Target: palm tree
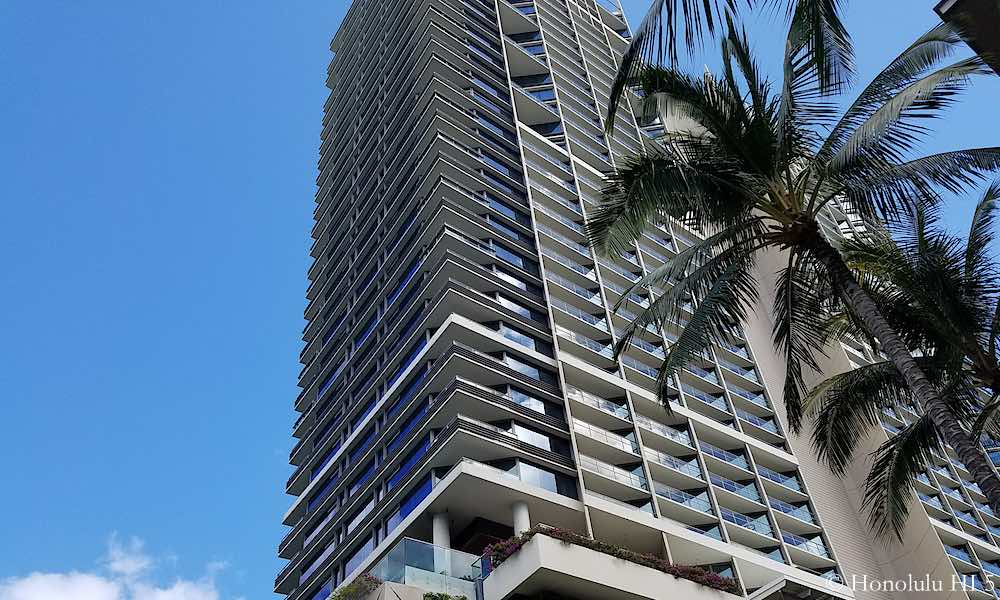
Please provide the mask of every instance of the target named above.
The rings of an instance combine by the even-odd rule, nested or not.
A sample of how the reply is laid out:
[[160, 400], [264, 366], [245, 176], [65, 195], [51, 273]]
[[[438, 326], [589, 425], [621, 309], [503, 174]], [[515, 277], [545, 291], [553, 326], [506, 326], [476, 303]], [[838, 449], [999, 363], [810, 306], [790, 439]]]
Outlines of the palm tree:
[[[967, 430], [998, 436], [997, 401], [1000, 392], [1000, 265], [989, 251], [996, 240], [994, 228], [1000, 206], [1000, 182], [990, 186], [977, 204], [967, 237], [963, 240], [938, 228], [936, 207], [920, 207], [914, 218], [890, 230], [876, 230], [866, 237], [846, 242], [841, 251], [886, 320], [912, 350], [918, 351], [922, 370], [932, 377], [941, 397], [952, 401], [952, 409]], [[891, 363], [882, 360], [829, 378], [816, 387], [804, 401], [807, 410], [814, 415], [812, 438], [819, 455], [835, 473], [844, 474], [861, 440], [880, 424], [880, 411], [910, 401], [909, 390]], [[931, 452], [942, 453], [942, 435], [926, 414], [878, 447], [865, 486], [865, 502], [873, 527], [881, 534], [895, 533], [898, 537], [908, 512], [914, 478], [923, 471]], [[863, 335], [847, 317], [832, 332], [847, 329]], [[980, 390], [989, 392], [991, 400], [983, 407], [979, 398]]]
[[849, 269], [837, 248], [821, 233], [818, 218], [830, 203], [840, 200], [868, 222], [915, 213], [917, 199], [933, 199], [937, 190], [959, 191], [1000, 167], [1000, 147], [978, 148], [912, 157], [929, 130], [923, 125], [946, 109], [974, 75], [990, 73], [980, 57], [968, 58], [940, 67], [960, 43], [957, 34], [945, 24], [930, 30], [895, 59], [841, 113], [823, 93], [820, 64], [802, 57], [811, 37], [809, 28], [793, 20], [786, 43], [783, 80], [777, 89], [761, 75], [745, 35], [730, 19], [722, 41], [723, 73], [690, 76], [673, 67], [644, 65], [633, 82], [642, 94], [644, 115], [660, 117], [664, 124], [677, 115], [694, 124], [686, 130], [666, 134], [658, 150], [629, 159], [611, 177], [587, 229], [590, 242], [601, 254], [614, 255], [632, 248], [648, 223], [675, 217], [708, 234], [706, 238], [638, 281], [633, 288], [664, 290], [647, 309], [643, 309], [615, 347], [620, 354], [639, 329], [677, 319], [688, 297], [698, 300], [692, 315], [661, 366], [659, 381], [662, 397], [672, 376], [716, 341], [725, 339], [759, 297], [754, 268], [762, 252], [777, 251], [787, 253], [787, 266], [777, 273], [774, 342], [788, 364], [784, 393], [790, 428], [801, 431], [805, 371], [819, 371], [816, 356], [823, 353], [825, 315], [848, 310], [878, 344], [943, 437], [954, 449], [1000, 514], [1000, 481], [948, 402], [943, 400], [908, 348]]
[[620, 101], [631, 83], [647, 64], [677, 63], [679, 34], [682, 28], [685, 46], [689, 52], [700, 46], [706, 35], [714, 36], [719, 25], [738, 12], [744, 1], [748, 7], [762, 6], [766, 8], [783, 10], [795, 29], [799, 30], [803, 38], [796, 50], [795, 63], [809, 62], [817, 66], [816, 74], [820, 90], [824, 93], [835, 92], [852, 79], [854, 72], [854, 50], [850, 35], [842, 21], [843, 0], [733, 0], [653, 0], [644, 18], [634, 33], [630, 44], [623, 56], [610, 96], [608, 127], [612, 128]]

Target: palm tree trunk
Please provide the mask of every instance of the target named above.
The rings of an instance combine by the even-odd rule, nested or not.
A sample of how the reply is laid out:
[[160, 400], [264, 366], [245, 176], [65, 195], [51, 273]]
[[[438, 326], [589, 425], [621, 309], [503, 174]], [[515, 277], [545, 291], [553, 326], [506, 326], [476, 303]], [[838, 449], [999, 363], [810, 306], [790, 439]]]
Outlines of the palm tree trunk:
[[876, 304], [860, 285], [837, 251], [819, 232], [808, 244], [816, 257], [827, 269], [841, 297], [852, 309], [861, 321], [868, 333], [878, 340], [882, 351], [900, 372], [917, 401], [926, 411], [946, 442], [951, 445], [987, 498], [995, 513], [1000, 509], [1000, 479], [989, 463], [977, 440], [963, 428], [914, 360], [910, 351], [881, 314]]

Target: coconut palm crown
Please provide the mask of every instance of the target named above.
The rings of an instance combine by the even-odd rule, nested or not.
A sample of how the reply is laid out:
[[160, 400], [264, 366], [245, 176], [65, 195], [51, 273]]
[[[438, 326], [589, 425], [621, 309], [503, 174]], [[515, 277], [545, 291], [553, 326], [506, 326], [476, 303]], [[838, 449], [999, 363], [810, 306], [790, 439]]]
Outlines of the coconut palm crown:
[[851, 81], [855, 71], [853, 42], [842, 20], [845, 0], [652, 0], [649, 9], [633, 35], [629, 46], [622, 57], [610, 96], [608, 127], [613, 128], [619, 104], [636, 77], [650, 64], [676, 64], [678, 59], [678, 41], [682, 30], [684, 45], [690, 53], [700, 46], [706, 37], [714, 37], [720, 27], [740, 11], [743, 6], [785, 13], [798, 35], [792, 59], [799, 64], [808, 61], [815, 65], [816, 83], [824, 93], [834, 92]]
[[782, 81], [776, 86], [763, 77], [744, 33], [730, 18], [721, 41], [722, 73], [693, 76], [671, 67], [645, 63], [629, 82], [641, 93], [643, 118], [660, 118], [669, 131], [655, 150], [620, 164], [587, 222], [589, 242], [601, 253], [612, 256], [630, 250], [648, 225], [674, 217], [707, 236], [634, 284], [633, 290], [657, 290], [657, 298], [640, 313], [615, 346], [620, 354], [639, 330], [677, 320], [688, 298], [696, 299], [695, 309], [660, 367], [659, 384], [662, 398], [673, 375], [705, 352], [712, 342], [726, 340], [759, 298], [754, 270], [761, 254], [777, 250], [788, 256], [786, 266], [777, 274], [774, 341], [788, 365], [784, 396], [790, 428], [799, 431], [803, 421], [804, 372], [819, 370], [817, 360], [825, 346], [826, 315], [848, 311], [878, 344], [948, 443], [954, 448], [1000, 514], [1000, 481], [952, 410], [850, 270], [835, 244], [820, 232], [819, 217], [831, 202], [840, 201], [865, 220], [895, 219], [915, 213], [917, 203], [934, 200], [939, 189], [957, 193], [1000, 167], [1000, 148], [990, 147], [919, 156], [918, 147], [931, 131], [924, 125], [951, 105], [973, 76], [990, 72], [978, 56], [940, 66], [960, 47], [957, 34], [945, 24], [924, 34], [876, 76], [844, 111], [838, 110], [822, 83], [823, 65], [803, 52], [813, 40], [809, 23], [793, 19], [787, 38]]
[[[843, 243], [842, 253], [888, 322], [918, 356], [919, 363], [968, 430], [1000, 439], [997, 398], [1000, 391], [1000, 265], [991, 251], [996, 242], [995, 224], [1000, 206], [1000, 184], [994, 182], [979, 199], [965, 240], [942, 229], [938, 224], [938, 207], [920, 207], [914, 217], [890, 229], [876, 229], [867, 236]], [[806, 410], [813, 416], [812, 438], [819, 455], [837, 474], [845, 473], [863, 439], [880, 427], [881, 411], [909, 402], [912, 395], [890, 361], [878, 361], [829, 378], [816, 387], [805, 399]], [[932, 452], [944, 456], [942, 434], [925, 414], [883, 443], [873, 455], [872, 469], [865, 483], [865, 502], [873, 528], [881, 534], [900, 533], [912, 498], [913, 480], [924, 471]], [[845, 318], [830, 333], [843, 329], [864, 335], [851, 318]]]

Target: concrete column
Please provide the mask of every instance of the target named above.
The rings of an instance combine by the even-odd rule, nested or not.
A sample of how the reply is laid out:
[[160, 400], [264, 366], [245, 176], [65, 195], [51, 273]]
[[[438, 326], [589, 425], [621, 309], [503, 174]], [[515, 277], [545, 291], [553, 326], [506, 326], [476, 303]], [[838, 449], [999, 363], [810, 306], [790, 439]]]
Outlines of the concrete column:
[[451, 548], [449, 517], [447, 512], [440, 512], [432, 515], [432, 540], [433, 545], [444, 548]]
[[527, 503], [523, 501], [518, 501], [512, 505], [514, 534], [518, 535], [531, 528], [529, 509]]

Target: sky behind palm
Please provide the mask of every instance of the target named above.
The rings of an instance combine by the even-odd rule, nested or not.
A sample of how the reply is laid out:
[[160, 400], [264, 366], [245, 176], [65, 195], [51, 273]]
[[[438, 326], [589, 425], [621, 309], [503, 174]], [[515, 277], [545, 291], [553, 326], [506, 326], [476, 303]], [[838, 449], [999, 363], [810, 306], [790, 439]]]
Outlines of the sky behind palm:
[[[315, 170], [329, 40], [347, 6], [346, 0], [143, 1], [8, 0], [0, 4], [0, 132], [0, 201], [4, 207], [0, 283], [0, 387], [5, 411], [0, 422], [1, 515], [0, 600], [39, 600], [38, 590], [87, 584], [93, 595], [78, 600], [197, 600], [270, 598], [283, 513], [290, 501], [283, 493], [296, 388]], [[936, 21], [929, 0], [853, 1], [847, 17], [865, 77]], [[929, 150], [986, 145], [1000, 141], [1000, 128], [991, 110], [1000, 94], [1000, 79], [983, 80], [941, 126]], [[767, 70], [776, 72], [783, 29], [779, 19], [752, 19], [751, 37]], [[949, 204], [948, 224], [963, 228], [973, 203], [965, 198]], [[630, 0], [625, 7], [635, 25], [647, 2]]]

